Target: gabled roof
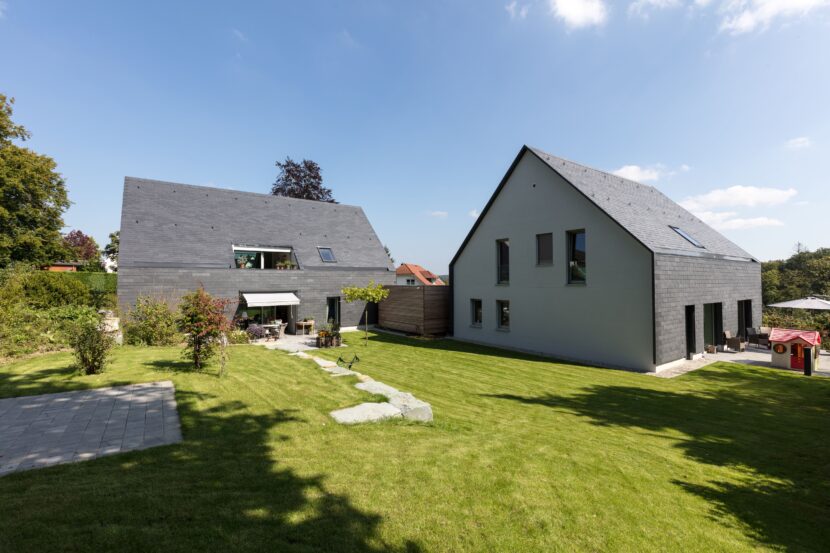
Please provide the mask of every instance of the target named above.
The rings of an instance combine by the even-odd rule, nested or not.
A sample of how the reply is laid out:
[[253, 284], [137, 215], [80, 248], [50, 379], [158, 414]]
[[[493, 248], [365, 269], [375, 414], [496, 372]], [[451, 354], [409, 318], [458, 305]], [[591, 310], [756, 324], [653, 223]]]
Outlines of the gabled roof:
[[[527, 152], [534, 155], [564, 179], [644, 246], [655, 253], [721, 258], [748, 261], [756, 261], [752, 256], [653, 187], [646, 185], [554, 156], [536, 148], [524, 146], [521, 150], [459, 249], [451, 264], [455, 262], [511, 175], [518, 163]], [[699, 249], [671, 227], [678, 227], [705, 247]]]
[[[403, 263], [396, 270], [396, 275], [412, 275], [424, 285], [443, 285], [444, 283], [438, 276], [417, 264]], [[435, 281], [431, 283], [430, 278]]]
[[[233, 246], [292, 247], [302, 269], [338, 269], [351, 268], [392, 270], [387, 254], [361, 207], [281, 197], [271, 195], [126, 177], [123, 196], [119, 266], [229, 268], [234, 262]], [[337, 263], [327, 263], [322, 261], [317, 247], [332, 248]]]

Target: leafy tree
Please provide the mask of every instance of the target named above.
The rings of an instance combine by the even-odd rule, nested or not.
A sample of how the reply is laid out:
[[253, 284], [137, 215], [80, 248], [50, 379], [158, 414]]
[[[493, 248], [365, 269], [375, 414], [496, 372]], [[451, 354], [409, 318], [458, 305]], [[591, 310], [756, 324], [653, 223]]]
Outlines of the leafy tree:
[[103, 253], [112, 264], [113, 271], [117, 271], [118, 265], [118, 258], [120, 243], [120, 229], [109, 234], [109, 242], [105, 247]]
[[73, 349], [77, 363], [82, 372], [87, 375], [98, 374], [104, 372], [105, 367], [110, 360], [110, 353], [114, 343], [114, 338], [102, 328], [99, 320], [87, 321], [77, 324], [69, 343]]
[[93, 237], [85, 234], [81, 231], [76, 229], [69, 232], [63, 239], [67, 250], [71, 253], [73, 260], [86, 261], [93, 261], [100, 258], [100, 250], [97, 243]]
[[381, 284], [377, 284], [372, 280], [366, 287], [348, 287], [341, 289], [347, 303], [358, 302], [365, 302], [364, 309], [364, 315], [365, 337], [366, 345], [368, 345], [368, 307], [369, 303], [379, 303], [387, 298], [390, 292]]
[[222, 347], [222, 364], [224, 368], [224, 334], [230, 329], [230, 325], [225, 315], [225, 310], [230, 300], [212, 297], [201, 287], [196, 290], [183, 296], [179, 308], [179, 322], [180, 328], [186, 335], [186, 345], [183, 353], [186, 358], [192, 361], [196, 370], [201, 370], [205, 362], [215, 355], [217, 347]]
[[338, 203], [333, 198], [331, 190], [323, 186], [323, 181], [319, 165], [313, 161], [304, 159], [300, 164], [288, 157], [282, 162], [276, 162], [276, 166], [281, 170], [271, 190], [272, 195], [334, 203]]
[[69, 205], [65, 183], [60, 174], [56, 172], [56, 163], [52, 158], [38, 154], [14, 143], [15, 139], [22, 142], [31, 136], [22, 125], [15, 124], [12, 120], [14, 100], [0, 93], [0, 267], [6, 266], [12, 262], [17, 261], [45, 264], [65, 257], [65, 252], [60, 232], [64, 224], [62, 217]]
[[157, 346], [174, 345], [181, 341], [181, 335], [178, 331], [176, 316], [165, 301], [147, 296], [139, 296], [133, 308], [128, 312], [124, 326], [124, 332], [125, 340], [128, 344], [135, 345]]
[[85, 283], [64, 273], [34, 270], [26, 278], [23, 284], [23, 291], [27, 304], [32, 307], [43, 309], [52, 307], [69, 305], [80, 306], [92, 306], [94, 302], [90, 289]]

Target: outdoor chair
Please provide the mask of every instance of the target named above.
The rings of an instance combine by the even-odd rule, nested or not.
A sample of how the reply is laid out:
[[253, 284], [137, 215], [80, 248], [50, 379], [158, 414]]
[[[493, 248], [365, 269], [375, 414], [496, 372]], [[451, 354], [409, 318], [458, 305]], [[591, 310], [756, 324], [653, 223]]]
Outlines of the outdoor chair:
[[729, 331], [724, 331], [724, 341], [727, 348], [736, 351], [741, 352], [745, 351], [746, 347], [746, 343], [742, 341], [741, 337], [737, 336], [732, 336], [732, 333]]

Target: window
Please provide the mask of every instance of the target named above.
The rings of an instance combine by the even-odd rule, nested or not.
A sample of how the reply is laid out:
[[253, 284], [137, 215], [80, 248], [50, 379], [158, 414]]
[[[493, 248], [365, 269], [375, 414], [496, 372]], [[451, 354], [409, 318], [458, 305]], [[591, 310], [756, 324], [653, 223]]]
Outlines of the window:
[[510, 302], [505, 300], [497, 300], [496, 305], [497, 308], [498, 326], [499, 329], [509, 329], [510, 323]]
[[553, 263], [553, 238], [552, 233], [536, 234], [536, 245], [537, 265], [549, 265]]
[[586, 283], [586, 239], [584, 230], [578, 230], [567, 232], [568, 252], [568, 283]]
[[473, 326], [480, 327], [482, 324], [483, 315], [482, 310], [482, 299], [470, 299], [471, 309], [471, 325]]
[[340, 325], [340, 297], [328, 297], [326, 305], [326, 323], [334, 325]]
[[284, 247], [245, 246], [233, 245], [234, 257], [234, 267], [240, 269], [262, 269], [285, 270], [300, 269], [291, 247]]
[[501, 284], [505, 284], [509, 283], [509, 239], [501, 239], [496, 241], [497, 251], [497, 283]]
[[319, 254], [323, 262], [332, 263], [336, 262], [336, 259], [331, 248], [323, 247], [318, 247]]
[[699, 248], [705, 249], [705, 246], [682, 229], [674, 226], [669, 227], [686, 240], [696, 247]]
[[415, 286], [416, 284], [416, 280], [413, 278], [407, 278], [406, 281], [406, 285], [411, 286]]

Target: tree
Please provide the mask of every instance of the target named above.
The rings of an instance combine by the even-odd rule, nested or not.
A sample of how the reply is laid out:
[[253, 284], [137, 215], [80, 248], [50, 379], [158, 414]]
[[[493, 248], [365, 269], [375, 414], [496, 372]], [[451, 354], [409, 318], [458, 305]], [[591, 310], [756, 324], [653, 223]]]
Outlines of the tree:
[[272, 195], [334, 203], [338, 203], [333, 198], [331, 190], [323, 186], [323, 181], [319, 165], [313, 161], [305, 159], [299, 164], [287, 156], [284, 162], [276, 162], [276, 166], [281, 170], [271, 190]]
[[105, 247], [103, 253], [111, 263], [114, 272], [117, 272], [118, 264], [118, 258], [120, 243], [120, 229], [109, 234], [109, 242]]
[[62, 217], [69, 205], [65, 183], [60, 174], [56, 172], [56, 163], [52, 158], [39, 154], [13, 143], [14, 140], [25, 141], [31, 136], [23, 126], [15, 124], [12, 120], [14, 100], [0, 93], [0, 268], [16, 261], [46, 264], [64, 257], [66, 253], [60, 232], [64, 224]]
[[85, 234], [81, 231], [76, 229], [71, 231], [63, 237], [64, 245], [74, 260], [89, 262], [98, 260], [101, 254], [97, 243], [93, 237]]
[[221, 347], [225, 339], [224, 335], [230, 328], [229, 322], [225, 315], [225, 310], [230, 301], [226, 299], [212, 297], [201, 287], [196, 290], [183, 296], [179, 308], [179, 322], [180, 328], [186, 335], [186, 345], [183, 353], [186, 358], [192, 361], [196, 370], [201, 370], [205, 362], [215, 355], [217, 346]]
[[348, 287], [341, 289], [347, 303], [351, 303], [359, 301], [365, 302], [364, 309], [364, 315], [365, 337], [366, 345], [368, 345], [368, 307], [369, 303], [379, 303], [387, 298], [390, 292], [381, 284], [377, 284], [372, 280], [366, 287]]

